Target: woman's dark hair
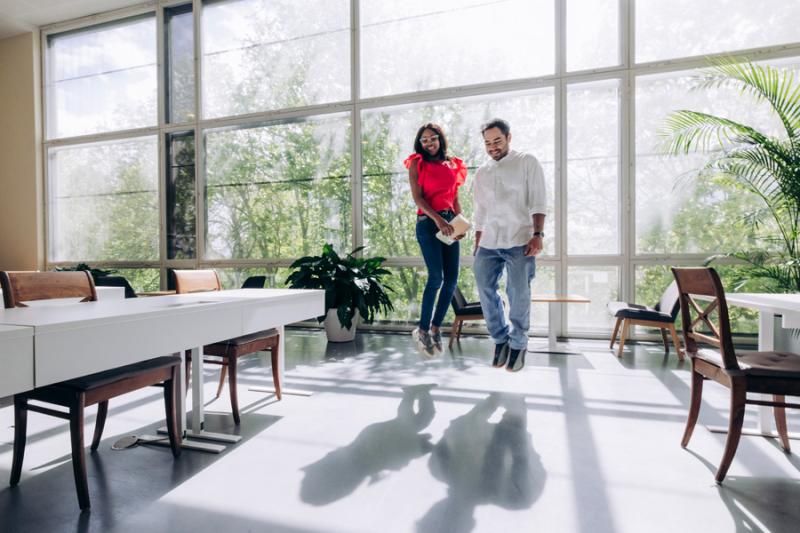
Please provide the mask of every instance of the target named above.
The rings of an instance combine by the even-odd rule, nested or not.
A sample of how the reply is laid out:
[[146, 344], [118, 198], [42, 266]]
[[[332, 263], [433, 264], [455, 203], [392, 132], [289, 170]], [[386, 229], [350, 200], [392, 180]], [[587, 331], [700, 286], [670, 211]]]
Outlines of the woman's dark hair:
[[[425, 161], [444, 161], [449, 160], [449, 156], [447, 154], [447, 141], [444, 133], [442, 129], [438, 124], [432, 123], [427, 123], [420, 127], [415, 137], [414, 144], [414, 151], [418, 154], [420, 154]], [[438, 135], [440, 144], [439, 151], [433, 156], [426, 150], [423, 147], [420, 140], [425, 130], [430, 130], [434, 132]]]

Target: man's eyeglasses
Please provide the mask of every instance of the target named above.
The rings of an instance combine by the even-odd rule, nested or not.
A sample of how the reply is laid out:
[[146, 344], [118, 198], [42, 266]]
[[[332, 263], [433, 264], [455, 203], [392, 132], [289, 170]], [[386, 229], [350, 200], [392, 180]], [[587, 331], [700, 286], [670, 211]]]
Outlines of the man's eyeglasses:
[[421, 137], [420, 140], [421, 144], [426, 145], [431, 144], [439, 140], [439, 135], [431, 135], [433, 136], [425, 137]]

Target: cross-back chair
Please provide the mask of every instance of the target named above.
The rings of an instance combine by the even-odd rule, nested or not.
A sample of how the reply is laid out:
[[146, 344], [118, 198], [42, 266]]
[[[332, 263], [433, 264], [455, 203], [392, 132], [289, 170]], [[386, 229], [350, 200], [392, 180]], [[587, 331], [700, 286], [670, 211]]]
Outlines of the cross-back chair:
[[[733, 345], [728, 309], [722, 284], [714, 268], [671, 268], [678, 285], [684, 339], [692, 364], [692, 393], [687, 423], [681, 443], [682, 447], [687, 447], [698, 418], [702, 395], [704, 380], [709, 379], [726, 386], [731, 392], [728, 434], [723, 456], [715, 476], [717, 484], [723, 481], [734, 457], [741, 435], [746, 404], [772, 406], [778, 432], [783, 449], [788, 453], [790, 449], [785, 412], [785, 407], [800, 408], [800, 404], [787, 403], [784, 397], [800, 395], [800, 355], [782, 352], [736, 352]], [[748, 392], [772, 395], [772, 401], [747, 399]], [[698, 343], [708, 344], [714, 348], [699, 348]]]
[[[20, 480], [26, 443], [27, 425], [27, 413], [31, 411], [69, 420], [73, 470], [80, 509], [88, 509], [90, 505], [84, 447], [84, 413], [86, 407], [98, 404], [94, 434], [91, 445], [92, 452], [98, 449], [107, 416], [109, 399], [152, 385], [163, 384], [167, 427], [173, 455], [179, 457], [181, 440], [178, 430], [176, 406], [180, 363], [180, 357], [164, 356], [41, 387], [14, 396], [14, 409], [15, 431], [10, 486], [16, 486]], [[91, 275], [85, 271], [72, 272], [0, 272], [0, 279], [6, 308], [27, 307], [26, 302], [59, 298], [79, 298], [81, 302], [96, 301], [96, 291]], [[66, 412], [30, 403], [32, 401], [53, 404], [66, 408]]]
[[[217, 398], [221, 393], [227, 372], [233, 420], [236, 425], [240, 423], [237, 388], [237, 363], [239, 358], [244, 356], [262, 351], [269, 351], [271, 355], [271, 361], [273, 380], [276, 396], [278, 400], [282, 399], [279, 372], [279, 349], [280, 337], [277, 329], [270, 329], [207, 345], [203, 347], [204, 356], [212, 356], [212, 358], [204, 358], [204, 362], [222, 366], [217, 392]], [[215, 270], [173, 270], [176, 292], [180, 294], [221, 290], [221, 283]], [[187, 351], [186, 379], [187, 383], [190, 375], [191, 363], [191, 356]]]

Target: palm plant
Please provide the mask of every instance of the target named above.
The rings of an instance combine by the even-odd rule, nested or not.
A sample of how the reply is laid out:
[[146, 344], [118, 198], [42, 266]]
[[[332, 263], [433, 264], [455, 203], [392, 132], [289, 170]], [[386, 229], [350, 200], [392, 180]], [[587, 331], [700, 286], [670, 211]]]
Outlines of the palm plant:
[[782, 127], [779, 135], [770, 135], [754, 127], [731, 119], [697, 111], [685, 110], [675, 111], [668, 116], [660, 133], [664, 139], [663, 151], [676, 155], [699, 151], [710, 152], [711, 158], [699, 172], [699, 176], [724, 176], [737, 187], [756, 195], [763, 201], [763, 207], [744, 216], [757, 228], [770, 228], [770, 235], [763, 238], [768, 251], [736, 251], [723, 255], [741, 260], [749, 265], [748, 272], [750, 279], [761, 282], [761, 287], [768, 287], [783, 292], [800, 292], [800, 87], [792, 71], [730, 58], [711, 60], [711, 66], [696, 77], [696, 89], [732, 88], [762, 104], [766, 104], [778, 119]]

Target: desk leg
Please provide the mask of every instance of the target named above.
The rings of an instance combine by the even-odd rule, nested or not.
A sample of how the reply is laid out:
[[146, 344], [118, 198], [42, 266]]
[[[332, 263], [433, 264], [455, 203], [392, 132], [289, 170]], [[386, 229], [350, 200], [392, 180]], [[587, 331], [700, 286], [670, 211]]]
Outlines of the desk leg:
[[552, 351], [556, 351], [557, 347], [557, 336], [556, 331], [560, 322], [558, 302], [549, 302], [548, 307], [548, 348]]

